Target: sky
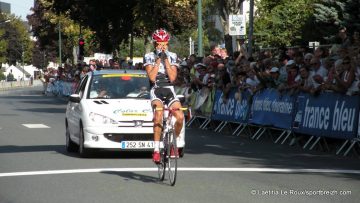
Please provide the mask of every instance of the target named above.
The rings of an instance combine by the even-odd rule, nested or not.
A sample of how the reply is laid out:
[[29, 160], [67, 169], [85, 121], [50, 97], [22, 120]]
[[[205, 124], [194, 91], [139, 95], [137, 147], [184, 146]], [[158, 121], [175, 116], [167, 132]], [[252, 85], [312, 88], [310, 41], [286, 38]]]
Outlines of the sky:
[[30, 9], [34, 4], [34, 0], [0, 0], [1, 2], [10, 3], [11, 5], [11, 13], [16, 15], [17, 16], [22, 18], [20, 19], [27, 21], [26, 17], [27, 15], [32, 13]]

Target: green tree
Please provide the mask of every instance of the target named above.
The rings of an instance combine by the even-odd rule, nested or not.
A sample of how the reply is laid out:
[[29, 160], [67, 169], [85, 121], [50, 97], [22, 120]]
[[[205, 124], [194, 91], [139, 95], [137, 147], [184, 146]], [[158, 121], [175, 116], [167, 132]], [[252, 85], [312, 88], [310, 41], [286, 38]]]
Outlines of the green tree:
[[119, 48], [120, 43], [128, 43], [130, 34], [139, 37], [144, 37], [145, 43], [149, 42], [147, 38], [156, 28], [161, 27], [167, 29], [173, 34], [177, 34], [189, 28], [194, 27], [196, 22], [194, 10], [195, 0], [156, 0], [152, 1], [144, 0], [125, 0], [121, 1], [113, 0], [109, 0], [105, 3], [102, 1], [89, 1], [85, 4], [83, 1], [69, 0], [65, 1], [59, 0], [55, 0], [52, 9], [58, 13], [68, 13], [71, 19], [93, 30], [99, 43], [100, 49], [105, 52], [110, 53]]
[[7, 79], [5, 78], [7, 77], [3, 74], [5, 73], [0, 70], [0, 81]]
[[283, 0], [274, 2], [270, 0], [259, 0], [255, 2], [257, 9], [254, 20], [254, 39], [257, 45], [265, 47], [270, 46], [288, 46], [301, 43], [302, 39], [304, 25], [308, 22], [309, 17], [313, 14], [313, 9], [312, 4], [313, 0]]
[[7, 41], [4, 36], [5, 34], [5, 30], [0, 28], [0, 64], [5, 63], [6, 61], [6, 50], [8, 45]]
[[360, 2], [357, 0], [342, 0], [338, 1], [324, 0], [318, 0], [313, 4], [314, 10], [313, 16], [308, 19], [307, 23], [303, 29], [308, 31], [304, 33], [304, 39], [310, 41], [318, 40], [322, 43], [332, 43], [336, 38], [339, 28], [343, 26], [347, 27], [347, 30], [351, 33], [354, 31], [360, 31], [360, 23], [359, 19], [360, 7]]
[[66, 13], [59, 15], [53, 12], [53, 1], [45, 0], [35, 0], [33, 11], [33, 14], [27, 16], [30, 25], [31, 25], [33, 34], [37, 37], [37, 40], [33, 50], [34, 54], [33, 61], [34, 65], [40, 68], [46, 65], [48, 61], [58, 62], [59, 52], [58, 54], [59, 46], [59, 25], [60, 23], [62, 43], [61, 45], [62, 51], [62, 61], [73, 58], [73, 48], [78, 46], [78, 41], [81, 36], [85, 39], [85, 55], [91, 55], [92, 53], [97, 51], [98, 43], [93, 38], [93, 32], [89, 29], [83, 26], [80, 27], [80, 24], [70, 19]]
[[22, 62], [23, 59], [25, 63], [31, 63], [32, 51], [33, 43], [30, 39], [28, 30], [23, 21], [21, 21], [20, 17], [17, 17], [13, 15], [0, 14], [0, 21], [5, 21], [5, 19], [9, 22], [2, 24], [2, 31], [0, 31], [1, 36], [3, 41], [4, 39], [6, 42], [0, 42], [0, 48], [1, 48], [0, 52], [3, 52], [2, 62], [6, 61], [10, 64], [16, 64], [16, 62]]
[[9, 73], [6, 78], [7, 78], [7, 81], [14, 81], [14, 75], [11, 73]]
[[[141, 57], [145, 55], [145, 46], [143, 38], [139, 38], [139, 37], [134, 39], [134, 46], [133, 50], [134, 50], [133, 56], [136, 57]], [[130, 43], [128, 42], [124, 42], [120, 44], [118, 57], [125, 58], [128, 56], [130, 56]]]

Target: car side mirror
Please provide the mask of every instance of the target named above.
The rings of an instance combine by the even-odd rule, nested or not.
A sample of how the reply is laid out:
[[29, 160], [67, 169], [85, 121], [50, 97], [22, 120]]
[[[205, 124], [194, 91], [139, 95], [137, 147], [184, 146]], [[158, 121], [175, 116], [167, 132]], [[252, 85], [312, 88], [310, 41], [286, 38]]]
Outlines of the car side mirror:
[[69, 101], [76, 103], [80, 103], [80, 101], [81, 99], [79, 94], [74, 94], [70, 95]]

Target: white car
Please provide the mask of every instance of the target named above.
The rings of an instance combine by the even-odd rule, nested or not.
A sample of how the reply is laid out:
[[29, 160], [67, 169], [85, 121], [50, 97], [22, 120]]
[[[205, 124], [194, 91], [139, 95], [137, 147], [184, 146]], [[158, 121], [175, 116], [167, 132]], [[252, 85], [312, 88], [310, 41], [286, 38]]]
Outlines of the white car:
[[[70, 95], [69, 101], [67, 105], [65, 122], [66, 130], [66, 147], [67, 151], [72, 152], [78, 151], [82, 157], [87, 157], [92, 149], [102, 149], [136, 151], [140, 150], [153, 151], [154, 146], [153, 137], [153, 113], [151, 105], [149, 92], [150, 84], [145, 71], [127, 70], [102, 70], [89, 73], [83, 77], [79, 85], [74, 94]], [[181, 155], [184, 153], [185, 141], [185, 126], [183, 128], [177, 142]]]

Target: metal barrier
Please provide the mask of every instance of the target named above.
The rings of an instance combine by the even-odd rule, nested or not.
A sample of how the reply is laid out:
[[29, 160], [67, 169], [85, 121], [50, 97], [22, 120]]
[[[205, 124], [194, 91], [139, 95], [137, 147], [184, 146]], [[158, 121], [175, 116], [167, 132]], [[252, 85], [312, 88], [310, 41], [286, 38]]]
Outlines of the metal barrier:
[[30, 80], [25, 80], [27, 81], [14, 81], [8, 82], [4, 81], [0, 81], [0, 90], [8, 90], [14, 88], [30, 86], [32, 85]]

